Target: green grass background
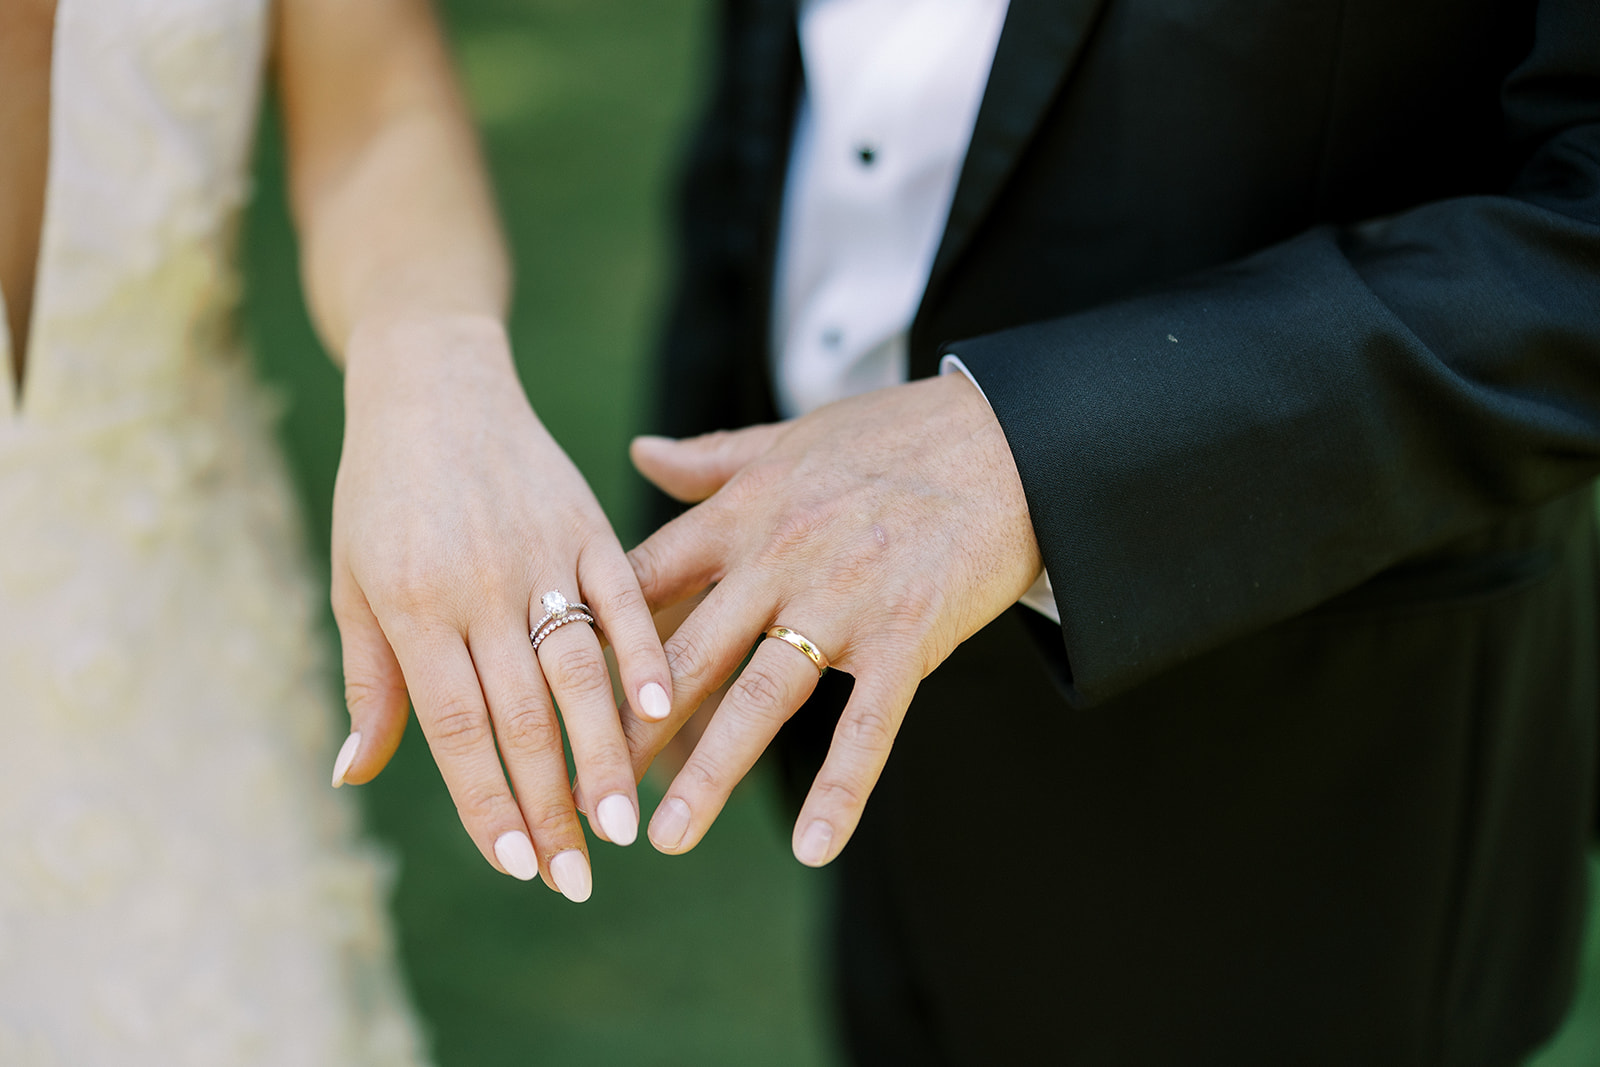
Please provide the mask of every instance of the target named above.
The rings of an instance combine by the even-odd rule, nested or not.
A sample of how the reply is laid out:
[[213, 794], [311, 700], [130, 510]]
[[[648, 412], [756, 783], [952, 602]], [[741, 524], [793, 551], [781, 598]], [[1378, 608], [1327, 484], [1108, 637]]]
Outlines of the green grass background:
[[[743, 786], [705, 843], [688, 857], [663, 858], [642, 842], [627, 850], [594, 843], [595, 895], [576, 907], [541, 886], [517, 883], [488, 869], [462, 831], [419, 733], [413, 728], [388, 772], [360, 791], [370, 829], [400, 860], [395, 912], [410, 985], [443, 1067], [549, 1064], [811, 1065], [833, 1062], [819, 977], [818, 922], [827, 878], [792, 861], [769, 783], [759, 777]], [[523, 378], [540, 414], [583, 471], [624, 536], [637, 535], [636, 483], [625, 462], [625, 441], [642, 423], [645, 360], [657, 319], [663, 275], [665, 197], [687, 116], [699, 93], [713, 5], [706, 0], [452, 0], [441, 5], [483, 136], [519, 270], [512, 333]], [[325, 569], [330, 502], [342, 423], [339, 378], [318, 347], [301, 306], [293, 239], [284, 208], [281, 149], [270, 111], [258, 154], [258, 194], [247, 222], [248, 322], [263, 373], [290, 401], [282, 434], [301, 488], [310, 541]], [[1600, 926], [1592, 922], [1584, 1006], [1538, 1067], [1600, 1066]], [[659, 795], [646, 783], [646, 815]]]

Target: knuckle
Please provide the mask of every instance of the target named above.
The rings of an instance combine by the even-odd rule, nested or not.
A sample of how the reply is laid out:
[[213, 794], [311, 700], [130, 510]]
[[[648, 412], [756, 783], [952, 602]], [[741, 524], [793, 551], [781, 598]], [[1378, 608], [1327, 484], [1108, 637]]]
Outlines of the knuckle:
[[507, 750], [522, 753], [542, 752], [561, 745], [561, 733], [554, 715], [549, 709], [530, 702], [509, 710], [503, 715], [497, 725], [500, 739]]
[[621, 719], [622, 732], [629, 749], [630, 757], [646, 751], [655, 734], [660, 730], [659, 724], [652, 722], [648, 723], [635, 715], [623, 715]]
[[419, 559], [408, 552], [389, 562], [377, 584], [383, 601], [395, 611], [407, 615], [422, 614], [438, 602], [440, 593], [437, 570], [419, 565]]
[[466, 701], [455, 701], [436, 707], [429, 716], [429, 732], [433, 747], [447, 754], [456, 754], [465, 751], [487, 740], [487, 724], [480, 708]]
[[889, 596], [885, 603], [885, 626], [896, 629], [918, 631], [926, 630], [934, 619], [939, 616], [945, 598], [937, 583], [930, 581], [915, 581], [906, 585]]
[[344, 688], [345, 705], [353, 714], [367, 711], [380, 712], [386, 710], [394, 692], [389, 686], [358, 677], [345, 679]]
[[831, 522], [834, 508], [828, 504], [802, 503], [793, 506], [784, 512], [775, 522], [769, 541], [770, 549], [786, 556], [799, 548], [814, 545], [818, 537]]
[[838, 728], [838, 740], [854, 749], [868, 751], [876, 754], [886, 752], [892, 745], [897, 733], [896, 724], [889, 713], [879, 708], [862, 708], [840, 721]]
[[707, 753], [702, 753], [697, 750], [681, 771], [674, 785], [675, 791], [688, 792], [694, 795], [718, 795], [730, 788], [725, 771], [719, 759]]
[[769, 736], [786, 716], [776, 713], [770, 705], [757, 705], [734, 699], [726, 699], [717, 710], [716, 720], [727, 733], [747, 741], [752, 738], [763, 738]]
[[752, 662], [741, 674], [729, 694], [731, 698], [727, 705], [730, 710], [741, 707], [769, 714], [774, 711], [782, 712], [788, 693], [788, 686], [771, 671]]
[[551, 854], [550, 850], [559, 849], [558, 842], [571, 837], [577, 828], [575, 810], [570, 801], [553, 800], [540, 805], [533, 812], [523, 812], [528, 826], [535, 839], [540, 841], [546, 859]]
[[705, 676], [709, 669], [709, 649], [704, 639], [696, 632], [686, 632], [688, 627], [681, 627], [664, 646], [664, 651], [672, 677], [677, 681], [686, 683], [693, 688], [700, 688], [706, 680]]
[[649, 615], [640, 587], [630, 580], [609, 581], [591, 597], [590, 603], [604, 616], [612, 620], [608, 630], [613, 630], [620, 626], [630, 626], [638, 615]]
[[819, 779], [813, 785], [811, 801], [825, 811], [858, 811], [865, 807], [870, 788], [848, 780], [839, 778]]
[[490, 823], [508, 806], [510, 798], [502, 783], [491, 781], [466, 783], [456, 791], [456, 801], [459, 815], [470, 830], [473, 823]]
[[622, 738], [607, 738], [589, 742], [584, 753], [584, 766], [590, 769], [590, 778], [602, 794], [629, 777], [626, 769], [631, 767], [631, 752]]
[[539, 662], [546, 675], [553, 680], [567, 681], [574, 680], [599, 666], [599, 657], [585, 643], [575, 641], [558, 631], [539, 649]]
[[732, 502], [741, 506], [757, 498], [765, 496], [788, 477], [792, 469], [792, 462], [781, 458], [765, 456], [747, 464], [739, 470], [725, 486], [721, 494], [732, 498]]
[[720, 461], [724, 461], [735, 455], [738, 439], [733, 432], [726, 430], [716, 430], [708, 433], [699, 438], [697, 442], [703, 453]]
[[569, 699], [584, 700], [599, 699], [603, 694], [608, 700], [611, 694], [609, 675], [598, 652], [584, 644], [575, 643], [571, 646], [548, 651], [548, 660], [541, 654], [541, 665], [551, 686]]

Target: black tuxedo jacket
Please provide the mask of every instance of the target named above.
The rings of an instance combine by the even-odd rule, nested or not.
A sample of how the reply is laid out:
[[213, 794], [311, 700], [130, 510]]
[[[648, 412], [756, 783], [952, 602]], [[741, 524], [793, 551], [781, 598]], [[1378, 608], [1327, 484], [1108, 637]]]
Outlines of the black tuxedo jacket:
[[[1600, 4], [1594, 0], [1013, 0], [940, 250], [910, 338], [913, 375], [935, 374], [941, 352], [957, 352], [983, 385], [1013, 449], [1062, 619], [1058, 630], [1021, 609], [995, 625], [1033, 648], [1010, 669], [1038, 676], [966, 690], [968, 701], [989, 695], [997, 733], [1014, 746], [975, 740], [969, 717], [924, 710], [922, 697], [875, 802], [879, 825], [846, 853], [877, 848], [860, 882], [889, 902], [917, 1011], [959, 1013], [986, 994], [919, 946], [919, 929], [983, 924], [981, 886], [950, 890], [950, 902], [892, 866], [929, 867], [938, 831], [918, 821], [955, 767], [988, 757], [1008, 768], [1021, 747], [1039, 759], [1040, 799], [1064, 812], [1053, 848], [1081, 863], [1025, 863], [1041, 886], [991, 904], [1030, 918], [1008, 933], [1095, 972], [1081, 981], [1061, 968], [1006, 1027], [1068, 1002], [1101, 1019], [1133, 1019], [1116, 1005], [1161, 998], [1170, 1026], [1061, 1037], [1078, 1054], [1155, 1063], [1176, 1047], [1195, 1063], [1288, 1048], [1264, 1035], [1316, 1035], [1327, 1062], [1507, 1062], [1547, 1032], [1569, 997], [1571, 946], [1583, 908], [1582, 852], [1595, 813], [1597, 582], [1591, 482], [1600, 471]], [[724, 0], [718, 76], [687, 164], [677, 285], [661, 365], [659, 429], [676, 436], [770, 419], [767, 317], [782, 180], [800, 80], [792, 0]], [[940, 1023], [949, 1056], [1005, 1028]], [[1180, 869], [1196, 879], [1198, 900], [1164, 898], [1147, 884]], [[961, 692], [961, 652], [924, 685]], [[1347, 1007], [1344, 1023], [1319, 1015], [1309, 988]], [[1191, 932], [1223, 924], [1235, 938], [1227, 951]], [[1209, 1044], [1253, 1027], [1262, 1045]], [[1094, 912], [1094, 933], [1061, 916]]]

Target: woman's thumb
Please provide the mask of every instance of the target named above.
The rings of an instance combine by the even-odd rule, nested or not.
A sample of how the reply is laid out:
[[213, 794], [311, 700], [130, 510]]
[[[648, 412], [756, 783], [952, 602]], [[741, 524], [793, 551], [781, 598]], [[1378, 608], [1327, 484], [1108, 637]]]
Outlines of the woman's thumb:
[[367, 783], [385, 767], [398, 748], [409, 717], [409, 698], [399, 663], [367, 601], [350, 574], [335, 575], [334, 613], [341, 639], [346, 701], [351, 718], [351, 731], [336, 757], [332, 781], [333, 786]]

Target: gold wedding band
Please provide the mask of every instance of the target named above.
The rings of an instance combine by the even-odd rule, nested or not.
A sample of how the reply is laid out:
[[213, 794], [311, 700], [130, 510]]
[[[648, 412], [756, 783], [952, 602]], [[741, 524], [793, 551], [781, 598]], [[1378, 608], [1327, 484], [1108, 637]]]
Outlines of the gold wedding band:
[[769, 629], [765, 636], [786, 642], [806, 655], [818, 670], [819, 677], [829, 669], [829, 660], [814, 643], [802, 635], [786, 627], [779, 625]]

